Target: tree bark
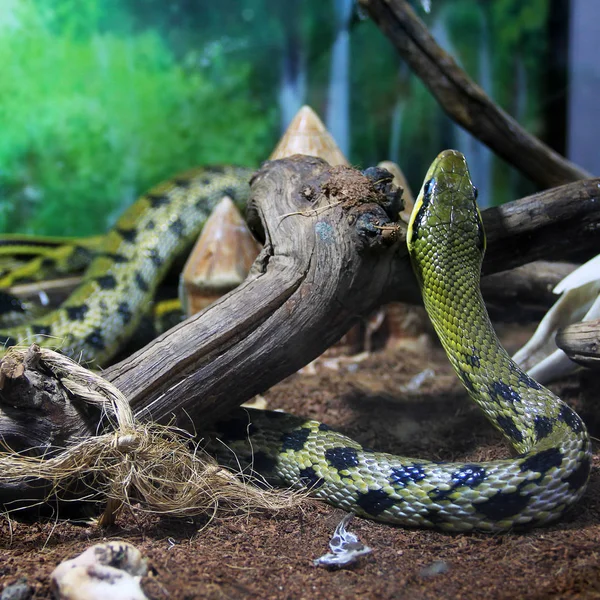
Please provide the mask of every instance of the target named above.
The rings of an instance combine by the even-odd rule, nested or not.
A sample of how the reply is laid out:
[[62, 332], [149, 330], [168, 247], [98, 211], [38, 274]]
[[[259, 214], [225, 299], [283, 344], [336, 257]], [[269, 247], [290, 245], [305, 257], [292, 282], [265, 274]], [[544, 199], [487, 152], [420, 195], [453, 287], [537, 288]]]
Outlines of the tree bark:
[[547, 188], [590, 177], [588, 173], [561, 156], [523, 128], [511, 117], [496, 105], [477, 84], [473, 82], [448, 54], [437, 44], [433, 37], [405, 0], [359, 0], [360, 4], [390, 40], [400, 55], [430, 90], [446, 113], [455, 121], [492, 149], [497, 154], [543, 188]]
[[401, 279], [411, 281], [410, 267], [401, 228], [384, 209], [386, 198], [364, 175], [345, 167], [331, 168], [322, 160], [306, 157], [293, 158], [267, 163], [254, 178], [248, 208], [249, 224], [265, 240], [265, 246], [244, 283], [202, 312], [157, 339], [154, 343], [106, 371], [104, 375], [129, 398], [137, 417], [163, 421], [175, 418], [178, 425], [190, 428], [191, 421], [198, 425], [207, 416], [219, 416], [301, 368], [339, 339], [359, 318], [377, 304], [387, 284], [389, 273], [395, 263]]

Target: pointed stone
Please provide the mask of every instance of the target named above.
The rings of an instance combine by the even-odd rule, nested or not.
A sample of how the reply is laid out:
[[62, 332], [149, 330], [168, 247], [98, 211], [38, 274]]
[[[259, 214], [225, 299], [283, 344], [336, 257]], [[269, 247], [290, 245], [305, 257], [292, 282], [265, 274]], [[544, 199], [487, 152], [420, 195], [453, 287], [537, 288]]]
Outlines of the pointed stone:
[[224, 196], [222, 200], [216, 205], [208, 219], [186, 263], [181, 276], [179, 296], [185, 313], [190, 316], [198, 312], [243, 282], [260, 250], [260, 246], [248, 229], [242, 216], [229, 196]]
[[311, 108], [305, 105], [298, 112], [283, 135], [270, 157], [271, 160], [285, 158], [297, 154], [301, 154], [319, 157], [325, 160], [332, 166], [342, 165], [349, 166], [348, 161], [341, 151], [321, 120]]

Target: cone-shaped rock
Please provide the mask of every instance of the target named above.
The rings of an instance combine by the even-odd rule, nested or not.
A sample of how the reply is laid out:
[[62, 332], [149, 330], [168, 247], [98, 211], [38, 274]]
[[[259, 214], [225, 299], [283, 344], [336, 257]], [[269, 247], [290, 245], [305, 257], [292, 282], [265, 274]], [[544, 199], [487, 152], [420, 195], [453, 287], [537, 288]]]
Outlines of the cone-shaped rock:
[[297, 154], [301, 154], [319, 157], [325, 160], [332, 166], [343, 165], [350, 165], [321, 120], [310, 107], [305, 105], [298, 112], [283, 135], [270, 157], [271, 160], [285, 158]]
[[185, 313], [189, 316], [198, 312], [243, 282], [260, 250], [260, 246], [248, 229], [241, 214], [228, 196], [224, 196], [211, 213], [185, 265], [180, 281], [180, 298]]

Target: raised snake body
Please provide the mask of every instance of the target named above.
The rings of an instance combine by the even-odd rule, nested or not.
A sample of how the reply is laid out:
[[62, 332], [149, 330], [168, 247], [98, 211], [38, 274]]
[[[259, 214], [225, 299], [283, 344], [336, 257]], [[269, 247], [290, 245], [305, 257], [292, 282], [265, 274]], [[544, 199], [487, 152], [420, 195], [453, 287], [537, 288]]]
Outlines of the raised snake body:
[[[317, 422], [277, 412], [243, 410], [215, 426], [215, 433], [235, 454], [233, 465], [247, 458], [259, 473], [286, 485], [310, 489], [314, 495], [340, 507], [370, 518], [403, 525], [436, 527], [452, 531], [479, 530], [496, 531], [524, 524], [542, 525], [556, 518], [583, 494], [590, 472], [591, 448], [587, 431], [579, 416], [558, 398], [526, 375], [510, 358], [499, 343], [490, 322], [479, 289], [480, 268], [485, 246], [485, 236], [465, 158], [456, 151], [445, 151], [430, 168], [414, 208], [408, 230], [408, 245], [414, 270], [422, 289], [425, 306], [450, 360], [470, 396], [519, 453], [516, 458], [474, 464], [434, 462], [375, 452]], [[60, 349], [71, 356], [101, 365], [110, 359], [139, 322], [143, 305], [148, 302], [173, 257], [199, 230], [215, 203], [225, 194], [241, 199], [246, 193], [249, 171], [233, 168], [193, 171], [151, 190], [127, 211], [107, 237], [79, 287], [59, 310], [27, 325], [4, 332], [6, 345], [33, 341]], [[224, 445], [215, 441], [212, 446], [222, 457]]]
[[[526, 375], [501, 347], [491, 324], [478, 286], [486, 237], [476, 203], [476, 193], [463, 155], [455, 151], [445, 151], [431, 165], [413, 211], [408, 230], [408, 245], [414, 270], [422, 290], [425, 307], [452, 364], [472, 399], [482, 408], [493, 425], [501, 431], [519, 454], [516, 458], [474, 464], [433, 462], [374, 452], [322, 424], [289, 415], [255, 410], [238, 413], [234, 418], [217, 425], [216, 430], [236, 456], [236, 461], [247, 458], [257, 472], [292, 487], [310, 488], [313, 494], [339, 507], [372, 519], [409, 526], [435, 527], [451, 531], [483, 530], [498, 531], [525, 524], [541, 525], [554, 520], [583, 494], [591, 468], [591, 447], [586, 428], [579, 416], [556, 396]], [[221, 444], [219, 454], [226, 457]]]

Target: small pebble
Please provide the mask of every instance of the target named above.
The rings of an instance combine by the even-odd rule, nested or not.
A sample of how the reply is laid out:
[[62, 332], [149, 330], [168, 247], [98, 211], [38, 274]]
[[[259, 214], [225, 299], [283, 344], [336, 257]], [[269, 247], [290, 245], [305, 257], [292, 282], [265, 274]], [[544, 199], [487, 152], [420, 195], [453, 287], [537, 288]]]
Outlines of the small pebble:
[[29, 600], [32, 596], [32, 589], [27, 583], [27, 579], [23, 578], [15, 583], [7, 586], [4, 588], [0, 596], [0, 600]]
[[420, 570], [419, 576], [423, 578], [429, 578], [438, 575], [442, 574], [450, 570], [450, 566], [447, 562], [443, 561], [436, 561]]

